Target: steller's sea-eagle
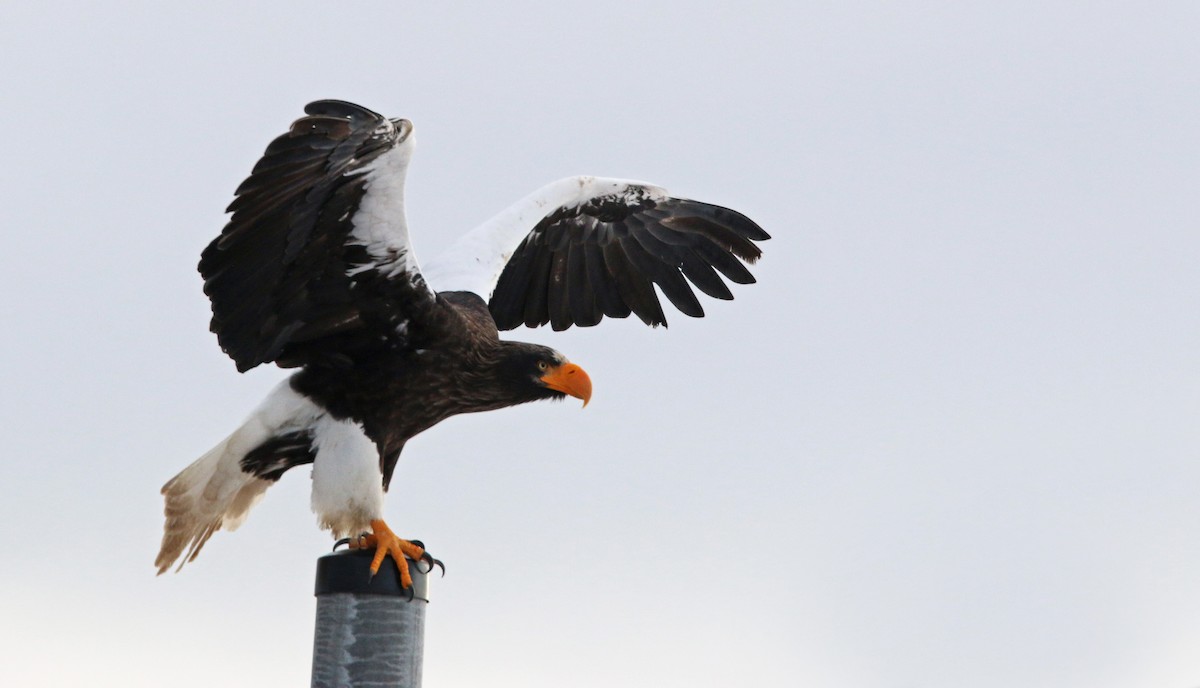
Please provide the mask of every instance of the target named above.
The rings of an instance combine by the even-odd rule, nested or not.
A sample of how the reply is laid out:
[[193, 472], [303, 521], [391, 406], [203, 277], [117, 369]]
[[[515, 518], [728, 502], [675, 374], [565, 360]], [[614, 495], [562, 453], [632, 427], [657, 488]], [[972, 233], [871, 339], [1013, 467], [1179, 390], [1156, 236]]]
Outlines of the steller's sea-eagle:
[[156, 565], [159, 572], [194, 559], [215, 530], [237, 528], [268, 487], [293, 467], [312, 463], [312, 508], [335, 538], [360, 535], [358, 546], [374, 547], [373, 573], [391, 553], [406, 588], [412, 583], [403, 557], [433, 562], [419, 542], [399, 539], [382, 520], [384, 496], [405, 441], [448, 417], [569, 395], [589, 402], [593, 385], [584, 370], [549, 347], [499, 339], [499, 330], [550, 323], [554, 330], [598, 324], [604, 316], [620, 318], [634, 314], [651, 326], [667, 324], [654, 285], [683, 313], [698, 318], [704, 313], [688, 282], [713, 298], [733, 298], [721, 276], [740, 285], [755, 281], [741, 261], [754, 263], [768, 234], [742, 214], [719, 206], [669, 196], [662, 188], [639, 182], [582, 176], [563, 179], [541, 188], [466, 235], [434, 261], [420, 267], [411, 247], [404, 208], [404, 182], [414, 143], [412, 122], [383, 116], [351, 103], [327, 100], [310, 103], [288, 132], [275, 139], [236, 192], [226, 228], [203, 252], [199, 267], [212, 307], [211, 329], [240, 372], [267, 362], [299, 370], [275, 388], [238, 429], [164, 485], [166, 522]]

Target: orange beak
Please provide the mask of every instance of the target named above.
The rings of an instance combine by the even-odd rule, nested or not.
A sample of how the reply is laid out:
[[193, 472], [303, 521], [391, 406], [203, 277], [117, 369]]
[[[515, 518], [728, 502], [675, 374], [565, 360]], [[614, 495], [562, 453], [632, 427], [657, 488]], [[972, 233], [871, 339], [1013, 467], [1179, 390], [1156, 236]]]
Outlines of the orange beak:
[[564, 393], [584, 401], [584, 408], [590, 400], [592, 389], [592, 383], [586, 372], [576, 364], [566, 363], [560, 366], [552, 368], [544, 375], [540, 379], [547, 388]]

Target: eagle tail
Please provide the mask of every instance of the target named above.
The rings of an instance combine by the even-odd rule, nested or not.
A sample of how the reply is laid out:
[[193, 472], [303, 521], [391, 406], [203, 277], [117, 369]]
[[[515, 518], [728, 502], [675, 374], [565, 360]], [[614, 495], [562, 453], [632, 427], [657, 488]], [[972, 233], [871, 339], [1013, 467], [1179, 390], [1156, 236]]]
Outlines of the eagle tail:
[[269, 444], [273, 439], [309, 425], [323, 413], [320, 408], [290, 388], [286, 381], [277, 387], [238, 429], [166, 483], [161, 491], [165, 499], [165, 523], [161, 547], [155, 562], [159, 574], [165, 573], [178, 559], [178, 570], [197, 556], [204, 545], [218, 529], [236, 530], [282, 472], [263, 477], [245, 464], [246, 457], [259, 448]]

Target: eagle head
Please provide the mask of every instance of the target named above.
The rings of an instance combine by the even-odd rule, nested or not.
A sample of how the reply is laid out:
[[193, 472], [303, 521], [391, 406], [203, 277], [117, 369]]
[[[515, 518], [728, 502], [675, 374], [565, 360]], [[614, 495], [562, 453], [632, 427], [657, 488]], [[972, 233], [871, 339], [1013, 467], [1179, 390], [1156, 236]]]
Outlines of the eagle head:
[[591, 398], [592, 384], [587, 373], [579, 366], [571, 362], [560, 352], [544, 346], [514, 342], [510, 344], [500, 366], [504, 386], [525, 401], [544, 399], [562, 399], [569, 395], [582, 400], [585, 407]]

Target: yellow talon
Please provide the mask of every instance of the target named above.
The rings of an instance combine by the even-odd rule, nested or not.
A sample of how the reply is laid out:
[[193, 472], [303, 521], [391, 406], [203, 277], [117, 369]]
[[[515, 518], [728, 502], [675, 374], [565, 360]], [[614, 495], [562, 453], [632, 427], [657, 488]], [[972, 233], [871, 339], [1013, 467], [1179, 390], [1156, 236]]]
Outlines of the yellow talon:
[[372, 576], [377, 573], [386, 555], [391, 554], [400, 575], [402, 588], [407, 589], [412, 586], [412, 579], [405, 558], [420, 562], [425, 555], [424, 548], [409, 541], [402, 539], [395, 535], [383, 520], [377, 519], [370, 522], [373, 532], [356, 541], [350, 542], [353, 549], [375, 547], [375, 554], [370, 567]]

